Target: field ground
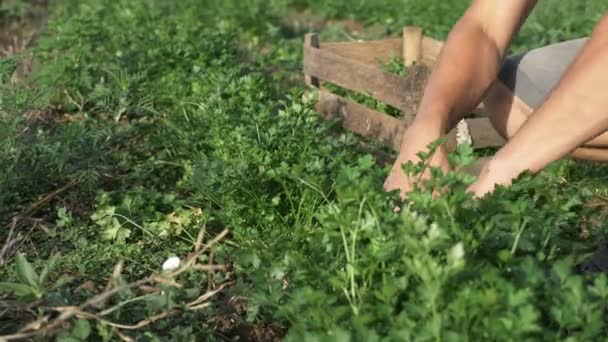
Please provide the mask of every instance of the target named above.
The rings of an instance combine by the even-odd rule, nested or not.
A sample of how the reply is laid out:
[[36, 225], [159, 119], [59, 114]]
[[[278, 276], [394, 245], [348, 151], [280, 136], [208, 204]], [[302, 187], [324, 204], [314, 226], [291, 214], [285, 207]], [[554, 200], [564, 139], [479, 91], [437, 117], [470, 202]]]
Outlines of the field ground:
[[[360, 139], [317, 117], [312, 103], [302, 97], [305, 90], [301, 70], [303, 35], [318, 30], [323, 41], [378, 38], [399, 35], [403, 25], [419, 25], [433, 38], [443, 39], [469, 2], [462, 0], [438, 1], [407, 0], [351, 1], [288, 0], [128, 1], [69, 0], [43, 1], [8, 0], [0, 3], [0, 181], [0, 335], [7, 339], [111, 340], [396, 341], [560, 340], [595, 341], [608, 334], [605, 317], [608, 294], [608, 278], [603, 274], [580, 273], [576, 267], [602, 244], [607, 234], [608, 174], [604, 165], [561, 159], [536, 176], [523, 175], [510, 189], [501, 188], [485, 199], [474, 202], [464, 190], [474, 179], [461, 173], [436, 174], [426, 190], [415, 190], [399, 214], [392, 211], [398, 196], [381, 190], [388, 169], [377, 166], [369, 155], [357, 148]], [[588, 34], [608, 7], [608, 1], [547, 0], [538, 5], [513, 43], [512, 53]], [[455, 166], [473, 162], [476, 156], [493, 151], [472, 151], [464, 146], [450, 157]], [[181, 257], [180, 268], [162, 271], [162, 264], [171, 256]], [[433, 186], [451, 189], [433, 201], [430, 194]]]

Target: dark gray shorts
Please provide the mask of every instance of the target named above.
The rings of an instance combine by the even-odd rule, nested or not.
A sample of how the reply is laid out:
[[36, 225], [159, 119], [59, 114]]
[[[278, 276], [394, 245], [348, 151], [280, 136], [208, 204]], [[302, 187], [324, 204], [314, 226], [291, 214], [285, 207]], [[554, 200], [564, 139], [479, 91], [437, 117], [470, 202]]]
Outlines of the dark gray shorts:
[[573, 61], [588, 38], [580, 38], [546, 46], [528, 51], [524, 53], [506, 58], [498, 77], [513, 93], [533, 109], [537, 109], [544, 101], [554, 87], [559, 81], [567, 68]]

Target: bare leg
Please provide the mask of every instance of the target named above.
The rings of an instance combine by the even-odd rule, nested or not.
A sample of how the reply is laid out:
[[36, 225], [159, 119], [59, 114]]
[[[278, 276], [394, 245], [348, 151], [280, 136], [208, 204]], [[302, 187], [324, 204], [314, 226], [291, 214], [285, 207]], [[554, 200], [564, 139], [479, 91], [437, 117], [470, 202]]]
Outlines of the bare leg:
[[[496, 81], [487, 92], [483, 101], [485, 115], [487, 115], [495, 128], [505, 139], [510, 139], [530, 117], [533, 113], [532, 109], [509, 89], [499, 81]], [[608, 161], [608, 131], [589, 141], [571, 153], [571, 157], [578, 159], [596, 161]]]

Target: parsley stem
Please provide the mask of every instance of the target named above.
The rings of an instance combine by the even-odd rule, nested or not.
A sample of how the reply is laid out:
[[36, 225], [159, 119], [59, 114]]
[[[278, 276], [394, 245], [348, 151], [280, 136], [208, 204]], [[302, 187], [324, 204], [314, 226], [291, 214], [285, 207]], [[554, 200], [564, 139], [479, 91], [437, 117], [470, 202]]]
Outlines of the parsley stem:
[[127, 217], [123, 215], [114, 213], [113, 216], [119, 217], [123, 219], [134, 226], [140, 229], [144, 232], [148, 234], [149, 236], [153, 236], [153, 234], [142, 226], [133, 221]]
[[519, 229], [512, 247], [511, 250], [511, 255], [514, 255], [518, 246], [521, 236], [526, 226], [529, 221], [528, 218], [524, 218], [524, 219]]

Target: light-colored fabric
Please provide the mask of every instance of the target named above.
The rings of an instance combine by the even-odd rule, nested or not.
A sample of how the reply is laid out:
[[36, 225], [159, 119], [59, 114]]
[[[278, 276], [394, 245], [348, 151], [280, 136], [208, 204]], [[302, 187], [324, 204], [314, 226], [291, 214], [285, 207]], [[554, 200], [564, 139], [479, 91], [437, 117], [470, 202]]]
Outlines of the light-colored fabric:
[[566, 41], [531, 50], [524, 53], [506, 58], [498, 77], [500, 81], [513, 91], [515, 95], [521, 99], [533, 109], [537, 109], [549, 95], [569, 66], [574, 60], [580, 50], [589, 38], [578, 39]]

